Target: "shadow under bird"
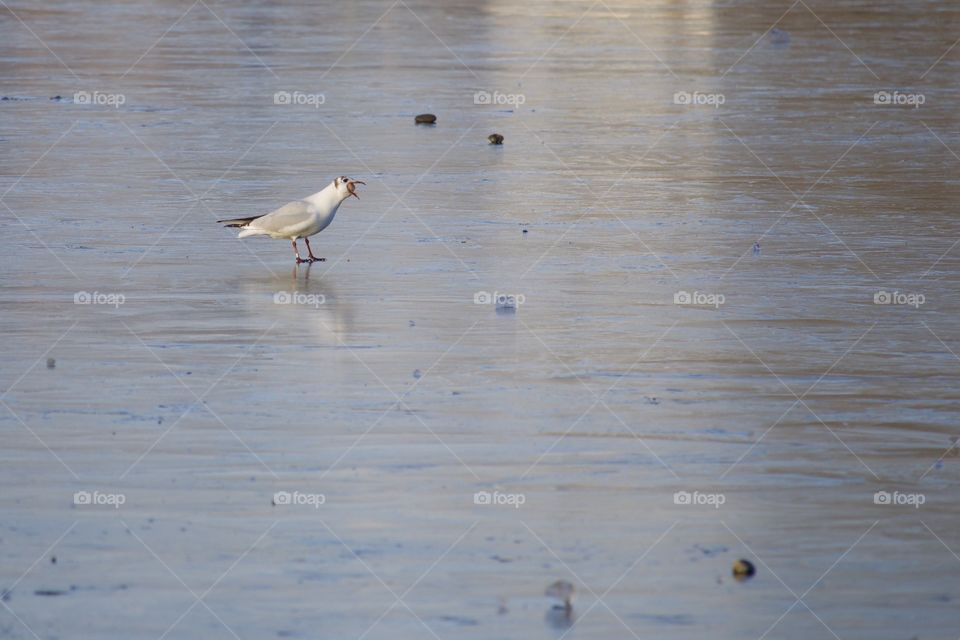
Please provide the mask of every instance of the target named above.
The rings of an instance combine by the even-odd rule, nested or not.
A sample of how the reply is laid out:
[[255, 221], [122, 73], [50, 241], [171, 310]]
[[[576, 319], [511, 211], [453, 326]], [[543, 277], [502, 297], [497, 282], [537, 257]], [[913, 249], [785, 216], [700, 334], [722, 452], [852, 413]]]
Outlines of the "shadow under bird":
[[[351, 196], [359, 198], [356, 192], [356, 184], [364, 185], [364, 182], [342, 176], [336, 178], [324, 189], [301, 200], [293, 201], [268, 214], [253, 217], [222, 220], [218, 221], [228, 227], [235, 227], [241, 229], [238, 238], [260, 235], [265, 235], [273, 238], [291, 240], [297, 264], [326, 260], [313, 255], [308, 238], [320, 232], [331, 224], [342, 202]], [[304, 238], [309, 257], [305, 259], [300, 256], [297, 244], [298, 238]]]

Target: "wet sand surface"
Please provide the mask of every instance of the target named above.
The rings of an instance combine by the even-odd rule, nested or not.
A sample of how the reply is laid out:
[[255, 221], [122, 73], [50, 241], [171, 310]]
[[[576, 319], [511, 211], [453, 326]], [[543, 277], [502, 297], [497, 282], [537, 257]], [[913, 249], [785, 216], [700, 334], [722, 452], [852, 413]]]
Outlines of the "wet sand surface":
[[[958, 92], [960, 9], [950, 3], [552, 2], [158, 3], [18, 2], [2, 10], [2, 216], [4, 224], [0, 326], [5, 337], [0, 382], [1, 638], [925, 638], [954, 637], [960, 593], [957, 520], [958, 315]], [[327, 261], [294, 270], [289, 242], [257, 238], [241, 241], [214, 220], [259, 214], [320, 189], [338, 174], [368, 182], [312, 245]], [[542, 594], [558, 578], [578, 589], [571, 620]], [[483, 303], [483, 292], [523, 296], [515, 312]], [[874, 104], [877, 91], [922, 97], [924, 104]], [[757, 565], [756, 577], [737, 583], [729, 569], [741, 557]], [[438, 114], [437, 126], [414, 126], [423, 111]], [[505, 135], [503, 147], [486, 144], [493, 131]], [[274, 104], [276, 91], [301, 104]]]

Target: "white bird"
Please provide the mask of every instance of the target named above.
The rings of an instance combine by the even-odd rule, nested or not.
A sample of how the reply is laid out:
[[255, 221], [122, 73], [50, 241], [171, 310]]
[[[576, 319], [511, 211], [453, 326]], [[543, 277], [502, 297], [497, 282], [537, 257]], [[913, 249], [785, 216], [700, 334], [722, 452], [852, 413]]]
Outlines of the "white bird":
[[[342, 176], [334, 179], [332, 183], [322, 190], [301, 200], [293, 201], [268, 214], [246, 218], [229, 219], [217, 221], [228, 227], [236, 227], [241, 229], [238, 238], [260, 235], [291, 240], [296, 257], [296, 264], [326, 260], [313, 255], [308, 237], [318, 233], [331, 224], [341, 203], [350, 196], [360, 199], [355, 190], [355, 185], [366, 183]], [[308, 250], [309, 258], [303, 260], [298, 252], [297, 238], [304, 238]]]

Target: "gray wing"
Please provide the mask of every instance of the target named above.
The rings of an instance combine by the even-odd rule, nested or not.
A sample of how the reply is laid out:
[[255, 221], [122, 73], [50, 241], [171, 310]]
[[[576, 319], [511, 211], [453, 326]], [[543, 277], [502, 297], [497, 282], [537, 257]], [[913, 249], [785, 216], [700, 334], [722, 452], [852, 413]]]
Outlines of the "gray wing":
[[288, 233], [309, 226], [313, 213], [308, 203], [304, 201], [293, 201], [274, 211], [261, 217], [257, 218], [250, 223], [248, 228], [266, 231], [272, 233]]

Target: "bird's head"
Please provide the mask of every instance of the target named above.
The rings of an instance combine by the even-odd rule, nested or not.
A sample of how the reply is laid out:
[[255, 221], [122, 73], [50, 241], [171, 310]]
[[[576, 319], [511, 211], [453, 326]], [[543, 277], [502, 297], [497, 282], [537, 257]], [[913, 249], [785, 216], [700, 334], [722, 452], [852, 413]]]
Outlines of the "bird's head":
[[341, 201], [351, 196], [359, 198], [355, 190], [357, 184], [365, 185], [365, 182], [354, 180], [345, 176], [341, 176], [334, 179], [333, 184], [334, 189], [340, 197]]

